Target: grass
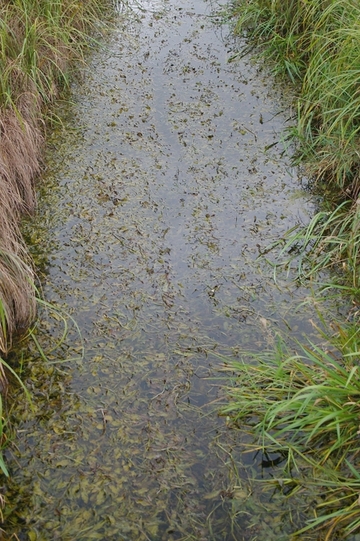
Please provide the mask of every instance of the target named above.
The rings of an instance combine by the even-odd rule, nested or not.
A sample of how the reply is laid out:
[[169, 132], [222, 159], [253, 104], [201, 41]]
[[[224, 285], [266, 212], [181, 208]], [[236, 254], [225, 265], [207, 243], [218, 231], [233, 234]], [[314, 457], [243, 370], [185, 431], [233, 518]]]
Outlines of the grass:
[[297, 124], [291, 133], [300, 141], [299, 159], [306, 162], [311, 173], [318, 178], [334, 183], [341, 192], [356, 199], [359, 189], [359, 162], [360, 96], [358, 85], [360, 70], [360, 6], [357, 0], [338, 0], [334, 1], [312, 0], [305, 1], [295, 0], [236, 0], [233, 9], [236, 32], [246, 34], [249, 44], [245, 51], [255, 48], [258, 55], [266, 59], [276, 74], [287, 75], [299, 90], [296, 98]]
[[360, 269], [360, 96], [359, 87], [360, 65], [360, 5], [357, 0], [235, 0], [232, 9], [235, 31], [247, 37], [243, 55], [251, 51], [259, 59], [264, 59], [277, 76], [288, 77], [294, 85], [295, 125], [288, 130], [287, 138], [296, 143], [295, 163], [301, 164], [312, 179], [314, 188], [324, 196], [321, 208], [307, 226], [295, 228], [277, 242], [278, 262], [274, 267], [276, 280], [278, 266], [295, 272], [297, 280], [309, 285], [315, 282], [322, 295], [313, 299], [318, 315], [322, 318], [322, 300], [331, 294], [350, 299], [348, 316], [328, 326], [320, 344], [294, 341], [278, 337], [273, 350], [256, 353], [244, 352], [241, 360], [227, 362], [226, 369], [229, 374], [228, 404], [222, 412], [237, 426], [254, 434], [256, 448], [265, 453], [273, 452], [284, 458], [283, 468], [275, 472], [276, 479], [265, 483], [277, 483], [288, 497], [296, 497], [302, 494], [314, 494], [315, 510], [312, 518], [293, 535], [309, 539], [342, 539], [360, 530], [359, 419], [360, 377], [359, 373], [360, 339], [359, 311]]
[[106, 10], [110, 12], [108, 0], [89, 0], [83, 3], [72, 0], [15, 0], [11, 2], [0, 0], [0, 190], [2, 195], [0, 206], [0, 349], [4, 354], [9, 350], [14, 332], [20, 329], [26, 329], [34, 318], [35, 296], [31, 283], [34, 279], [34, 272], [21, 236], [19, 225], [23, 213], [31, 213], [35, 207], [35, 180], [41, 169], [41, 159], [50, 107], [68, 84], [74, 67], [83, 61], [85, 51], [95, 36], [99, 34], [100, 24]]
[[[314, 503], [313, 516], [300, 526], [294, 537], [325, 540], [342, 539], [360, 531], [360, 508], [359, 504], [360, 476], [358, 469], [360, 454], [360, 375], [359, 244], [359, 204], [344, 200], [336, 209], [317, 213], [307, 227], [295, 228], [277, 243], [278, 261], [275, 265], [275, 280], [279, 266], [288, 270], [306, 285], [316, 283], [319, 294], [312, 299], [323, 328], [320, 344], [304, 340], [301, 342], [278, 336], [272, 350], [255, 353], [244, 352], [240, 361], [227, 361], [225, 368], [229, 375], [228, 404], [221, 412], [232, 420], [233, 425], [252, 434], [256, 440], [250, 446], [265, 454], [274, 453], [283, 458], [283, 467], [273, 472], [274, 480], [262, 481], [283, 491], [285, 497], [300, 503], [311, 499]], [[347, 316], [340, 322], [334, 316], [331, 324], [325, 322], [323, 301], [334, 295], [343, 305], [349, 305]]]
[[[231, 363], [231, 369], [236, 368], [247, 376], [242, 379], [242, 385], [246, 386], [249, 393], [239, 409], [233, 402], [224, 409], [224, 413], [234, 412], [234, 420], [258, 417], [255, 431], [260, 432], [262, 443], [266, 440], [271, 447], [271, 441], [276, 449], [281, 441], [280, 447], [288, 449], [307, 449], [316, 454], [317, 463], [323, 466], [330, 457], [346, 452], [349, 448], [353, 453], [354, 442], [360, 446], [358, 439], [360, 405], [358, 401], [360, 389], [360, 368], [353, 363], [359, 352], [350, 347], [357, 343], [360, 327], [353, 326], [348, 329], [345, 343], [339, 346], [339, 336], [332, 351], [327, 351], [313, 343], [306, 345], [296, 342], [298, 353], [291, 351], [287, 345], [279, 339], [274, 353], [250, 356], [259, 362]], [[237, 386], [229, 394], [235, 399], [244, 400], [244, 391], [239, 392]], [[294, 457], [289, 453], [288, 467], [295, 467]], [[254, 393], [260, 396], [256, 404], [248, 398]]]
[[36, 302], [34, 283], [34, 274], [26, 253], [22, 246], [16, 254], [8, 250], [0, 249], [0, 314], [0, 348], [3, 352], [7, 351], [13, 335], [16, 331], [25, 330], [30, 321], [34, 319]]
[[252, 433], [254, 437], [252, 448], [267, 454], [275, 453], [283, 459], [282, 469], [278, 467], [273, 479], [264, 482], [280, 487], [288, 497], [316, 493], [314, 515], [295, 535], [322, 527], [326, 539], [334, 539], [333, 534], [340, 532], [343, 537], [355, 532], [360, 528], [360, 508], [358, 504], [360, 485], [360, 475], [357, 468], [360, 455], [359, 422], [360, 410], [360, 373], [358, 348], [360, 329], [358, 322], [348, 326], [345, 332], [343, 327], [334, 335], [328, 350], [311, 342], [305, 345], [295, 341], [292, 348], [279, 336], [274, 350], [244, 354], [242, 360], [226, 362], [225, 368], [230, 374], [231, 385], [228, 389], [229, 404], [223, 408], [222, 413], [232, 419], [233, 426]]
[[347, 200], [336, 206], [334, 210], [320, 211], [313, 217], [308, 225], [304, 227], [297, 226], [285, 234], [283, 238], [276, 242], [272, 247], [280, 246], [275, 266], [275, 281], [277, 268], [293, 268], [296, 264], [295, 272], [299, 280], [305, 283], [326, 272], [332, 272], [332, 282], [327, 286], [342, 288], [347, 295], [351, 294], [354, 298], [358, 297], [360, 289], [360, 273], [359, 268], [360, 252], [360, 199], [355, 204]]

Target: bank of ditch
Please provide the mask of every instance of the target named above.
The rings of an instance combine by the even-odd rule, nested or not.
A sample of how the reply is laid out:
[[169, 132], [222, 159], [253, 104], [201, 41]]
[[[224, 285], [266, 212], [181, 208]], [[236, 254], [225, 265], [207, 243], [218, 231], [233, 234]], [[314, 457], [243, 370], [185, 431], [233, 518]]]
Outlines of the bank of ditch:
[[56, 116], [51, 106], [68, 84], [70, 71], [83, 60], [84, 51], [90, 44], [89, 35], [95, 36], [100, 33], [100, 21], [105, 19], [105, 10], [109, 13], [109, 2], [105, 0], [90, 0], [85, 3], [72, 0], [57, 1], [41, 0], [17, 0], [13, 2], [3, 0], [0, 4], [0, 191], [0, 351], [5, 355], [11, 346], [14, 333], [26, 329], [35, 317], [36, 303], [35, 271], [19, 226], [22, 215], [33, 212], [36, 203], [34, 190], [35, 180], [41, 169], [41, 160], [46, 130], [51, 128], [50, 119], [56, 122]]
[[[6, 447], [7, 415], [2, 406], [2, 397], [6, 394], [9, 374], [22, 385], [21, 380], [6, 360], [15, 336], [25, 334], [35, 319], [38, 300], [36, 270], [21, 232], [21, 221], [24, 216], [32, 214], [36, 206], [35, 185], [37, 177], [42, 169], [42, 158], [47, 131], [51, 129], [56, 121], [55, 102], [62, 96], [69, 84], [72, 73], [79, 72], [78, 68], [83, 61], [86, 50], [97, 43], [97, 38], [105, 29], [105, 25], [114, 7], [106, 0], [90, 0], [85, 3], [72, 0], [51, 1], [47, 0], [2, 0], [0, 6], [0, 239], [0, 448]], [[8, 475], [7, 467], [0, 452], [0, 468], [4, 474]]]
[[357, 534], [360, 526], [359, 488], [359, 411], [358, 398], [360, 390], [359, 357], [359, 308], [360, 184], [359, 180], [360, 104], [359, 82], [360, 66], [360, 8], [358, 2], [351, 0], [293, 2], [289, 0], [235, 0], [231, 10], [236, 32], [247, 37], [246, 48], [238, 54], [251, 54], [272, 68], [276, 76], [290, 80], [294, 87], [296, 123], [283, 137], [296, 145], [295, 162], [305, 168], [321, 201], [318, 211], [306, 228], [296, 228], [277, 244], [279, 266], [291, 266], [296, 260], [298, 280], [303, 283], [322, 282], [325, 268], [330, 274], [322, 285], [323, 295], [313, 299], [315, 309], [320, 316], [325, 310], [324, 299], [339, 295], [344, 308], [342, 320], [334, 316], [332, 324], [321, 331], [319, 343], [290, 342], [285, 336], [277, 336], [275, 349], [257, 354], [244, 352], [241, 360], [228, 364], [230, 375], [229, 404], [223, 412], [232, 418], [235, 426], [246, 424], [255, 437], [259, 450], [278, 454], [283, 465], [276, 474], [278, 487], [290, 497], [300, 493], [314, 494], [315, 507], [314, 518], [297, 534], [306, 536], [310, 530], [320, 529], [319, 539], [338, 539]]

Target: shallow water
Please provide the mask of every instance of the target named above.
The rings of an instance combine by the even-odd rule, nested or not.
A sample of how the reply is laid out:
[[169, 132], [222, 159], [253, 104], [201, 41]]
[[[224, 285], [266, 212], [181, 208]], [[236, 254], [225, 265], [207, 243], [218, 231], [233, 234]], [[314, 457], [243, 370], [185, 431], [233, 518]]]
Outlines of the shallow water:
[[[217, 412], [223, 400], [220, 378], [224, 355], [235, 356], [241, 348], [254, 350], [271, 345], [276, 330], [285, 328], [295, 334], [308, 333], [311, 328], [306, 308], [295, 309], [309, 292], [292, 286], [282, 276], [275, 285], [270, 265], [260, 255], [266, 247], [298, 222], [306, 222], [313, 211], [312, 199], [301, 189], [301, 180], [283, 155], [280, 141], [289, 113], [275, 96], [269, 77], [247, 61], [227, 62], [237, 46], [218, 23], [211, 6], [202, 0], [141, 2], [122, 14], [106, 46], [94, 54], [81, 84], [73, 88], [73, 106], [64, 113], [64, 128], [53, 134], [38, 212], [29, 234], [35, 255], [43, 271], [42, 281], [45, 299], [73, 315], [82, 337], [66, 315], [70, 328], [66, 339], [51, 352], [50, 342], [60, 337], [61, 314], [43, 311], [38, 339], [47, 356], [47, 362], [38, 355], [27, 361], [23, 376], [34, 394], [33, 411], [19, 394], [12, 414], [19, 426], [17, 448], [9, 450], [7, 458], [12, 477], [5, 489], [9, 502], [5, 528], [22, 540], [176, 540], [286, 539], [289, 520], [283, 521], [280, 494], [266, 499], [251, 486], [250, 475], [262, 476], [259, 459], [242, 451], [243, 434], [229, 430]], [[82, 342], [86, 353], [81, 360]]]

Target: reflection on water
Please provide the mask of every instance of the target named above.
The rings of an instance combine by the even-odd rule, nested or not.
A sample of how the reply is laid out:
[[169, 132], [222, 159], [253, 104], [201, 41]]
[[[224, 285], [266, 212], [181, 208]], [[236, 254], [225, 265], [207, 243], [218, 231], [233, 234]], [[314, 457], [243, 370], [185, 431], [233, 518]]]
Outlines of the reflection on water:
[[[45, 299], [72, 313], [81, 331], [86, 353], [80, 361], [80, 343], [73, 324], [67, 339], [51, 352], [48, 338], [61, 336], [59, 315], [43, 312], [41, 327], [47, 332], [37, 336], [48, 355], [48, 363], [35, 356], [27, 364], [25, 377], [34, 394], [33, 410], [19, 397], [12, 413], [19, 424], [17, 447], [7, 454], [13, 478], [7, 483], [8, 511], [5, 527], [23, 540], [180, 540], [280, 539], [287, 530], [281, 519], [280, 495], [267, 502], [249, 484], [256, 459], [241, 452], [242, 434], [230, 431], [216, 413], [222, 398], [219, 389], [220, 354], [235, 355], [239, 348], [260, 348], [271, 342], [274, 331], [285, 324], [295, 332], [308, 332], [307, 313], [294, 310], [307, 291], [273, 284], [270, 267], [259, 256], [266, 246], [299, 221], [306, 221], [313, 208], [281, 154], [280, 144], [264, 150], [278, 140], [286, 120], [265, 79], [251, 64], [226, 62], [233, 44], [213, 22], [210, 7], [201, 0], [162, 1], [150, 4], [145, 1], [119, 17], [118, 28], [107, 45], [95, 55], [80, 87], [74, 88], [74, 104], [64, 120], [65, 129], [55, 134], [37, 219], [31, 230], [47, 260], [43, 283]], [[276, 509], [278, 519], [269, 522], [269, 508]]]

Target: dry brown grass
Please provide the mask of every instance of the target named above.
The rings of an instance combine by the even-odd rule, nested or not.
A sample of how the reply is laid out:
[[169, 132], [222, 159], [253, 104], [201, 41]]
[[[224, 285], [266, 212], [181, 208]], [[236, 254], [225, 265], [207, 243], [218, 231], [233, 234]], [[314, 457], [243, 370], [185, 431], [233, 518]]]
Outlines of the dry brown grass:
[[22, 213], [31, 213], [36, 205], [34, 183], [41, 169], [41, 156], [46, 110], [67, 83], [69, 66], [82, 59], [83, 50], [87, 45], [89, 32], [94, 33], [105, 7], [109, 6], [108, 0], [89, 0], [83, 3], [76, 0], [20, 0], [12, 1], [0, 0], [0, 237], [0, 353], [8, 352], [14, 331], [27, 328], [35, 314], [34, 270], [19, 228]]
[[4, 315], [4, 323], [0, 328], [0, 349], [5, 353], [11, 345], [12, 337], [16, 331], [25, 330], [34, 318], [36, 309], [34, 288], [33, 285], [34, 274], [31, 265], [25, 262], [28, 258], [25, 248], [19, 242], [19, 249], [17, 254], [0, 247], [0, 295], [2, 307]]
[[31, 113], [33, 96], [23, 95], [16, 111], [9, 109], [0, 111], [0, 189], [7, 192], [13, 202], [12, 207], [15, 207], [15, 213], [25, 211], [30, 212], [34, 209], [35, 201], [34, 187], [33, 183], [35, 175], [40, 172], [40, 163], [39, 159], [42, 142], [42, 136], [36, 119]]
[[35, 293], [33, 285], [34, 275], [19, 228], [19, 221], [22, 213], [34, 211], [35, 202], [34, 179], [40, 170], [40, 154], [42, 142], [42, 137], [34, 111], [34, 96], [24, 94], [19, 101], [17, 110], [8, 109], [0, 111], [0, 190], [1, 194], [0, 205], [0, 302], [2, 306], [3, 319], [0, 328], [0, 350], [5, 353], [11, 345], [11, 337], [17, 329], [26, 328], [31, 322], [35, 313]]

